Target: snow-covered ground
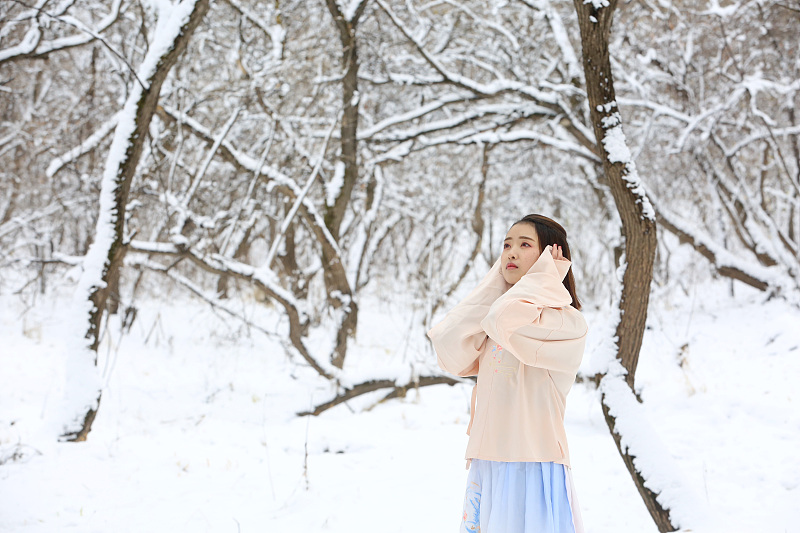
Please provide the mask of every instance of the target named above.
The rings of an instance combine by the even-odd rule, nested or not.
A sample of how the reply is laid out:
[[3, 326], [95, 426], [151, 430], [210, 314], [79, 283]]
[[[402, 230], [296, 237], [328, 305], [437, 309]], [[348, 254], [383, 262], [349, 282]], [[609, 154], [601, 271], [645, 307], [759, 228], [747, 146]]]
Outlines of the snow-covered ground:
[[[64, 380], [62, 299], [53, 297], [24, 312], [16, 297], [0, 294], [0, 461], [0, 530], [13, 532], [349, 532], [457, 532], [466, 478], [464, 465], [470, 386], [431, 386], [365, 410], [380, 398], [380, 393], [354, 400], [316, 417], [298, 418], [293, 414], [328, 399], [331, 392], [312, 372], [287, 358], [277, 343], [211, 311], [177, 290], [164, 301], [139, 299], [139, 314], [129, 334], [121, 338], [116, 323], [105, 341], [101, 363], [107, 382], [97, 420], [86, 443], [57, 443], [53, 432]], [[800, 312], [779, 300], [764, 302], [762, 295], [742, 290], [734, 299], [723, 282], [691, 289], [688, 295], [655, 295], [637, 378], [651, 423], [681, 469], [681, 475], [721, 532], [800, 532], [800, 391]], [[578, 383], [569, 396], [567, 422], [575, 480], [588, 533], [647, 533], [656, 531], [607, 431], [596, 391]], [[358, 341], [349, 355], [348, 371], [369, 376], [431, 357], [422, 328], [401, 298], [362, 297]], [[601, 330], [602, 313], [586, 311], [593, 333]], [[275, 317], [254, 315], [272, 328]]]

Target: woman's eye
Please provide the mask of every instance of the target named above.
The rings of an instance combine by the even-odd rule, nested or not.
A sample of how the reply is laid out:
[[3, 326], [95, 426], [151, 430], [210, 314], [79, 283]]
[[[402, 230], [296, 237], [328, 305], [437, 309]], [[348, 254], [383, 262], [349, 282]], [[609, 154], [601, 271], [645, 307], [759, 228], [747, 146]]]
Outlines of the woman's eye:
[[527, 243], [523, 243], [523, 246], [527, 246], [530, 247], [529, 243], [525, 242]]
[[506, 243], [504, 245], [504, 249], [509, 247], [510, 245]]

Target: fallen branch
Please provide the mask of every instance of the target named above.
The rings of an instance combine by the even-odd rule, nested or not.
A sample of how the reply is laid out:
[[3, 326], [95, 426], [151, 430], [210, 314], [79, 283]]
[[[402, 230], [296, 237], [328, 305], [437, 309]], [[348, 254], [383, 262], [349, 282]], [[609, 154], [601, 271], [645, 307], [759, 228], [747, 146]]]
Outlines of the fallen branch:
[[393, 380], [389, 379], [375, 380], [371, 380], [361, 383], [350, 388], [344, 388], [344, 391], [332, 399], [317, 406], [311, 411], [298, 412], [296, 416], [304, 416], [311, 415], [316, 416], [329, 409], [361, 395], [388, 388], [393, 390], [380, 401], [398, 397], [403, 397], [409, 389], [441, 384], [453, 385], [465, 382], [446, 376], [421, 376], [416, 380], [403, 385], [399, 385]]

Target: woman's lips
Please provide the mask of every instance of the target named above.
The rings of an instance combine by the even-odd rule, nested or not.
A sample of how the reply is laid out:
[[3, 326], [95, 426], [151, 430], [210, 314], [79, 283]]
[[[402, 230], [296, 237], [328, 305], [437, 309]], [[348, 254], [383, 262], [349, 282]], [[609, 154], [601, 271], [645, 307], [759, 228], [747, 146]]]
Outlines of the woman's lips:
[[508, 263], [506, 268], [509, 269], [516, 269], [518, 268], [515, 264], [511, 263]]

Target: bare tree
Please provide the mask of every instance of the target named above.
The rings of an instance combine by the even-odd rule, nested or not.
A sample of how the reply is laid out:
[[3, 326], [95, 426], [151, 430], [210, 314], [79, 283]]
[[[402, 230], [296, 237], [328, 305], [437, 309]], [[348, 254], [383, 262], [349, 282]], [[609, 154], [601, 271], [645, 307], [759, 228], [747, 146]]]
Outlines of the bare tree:
[[612, 400], [613, 380], [626, 379], [629, 396], [634, 394], [634, 380], [645, 327], [656, 246], [656, 226], [655, 215], [640, 180], [622, 131], [622, 120], [617, 105], [609, 53], [609, 35], [617, 0], [600, 0], [592, 2], [575, 1], [581, 37], [583, 64], [591, 120], [602, 159], [605, 178], [609, 185], [622, 223], [625, 256], [621, 290], [618, 302], [618, 320], [615, 331], [614, 356], [625, 372], [619, 373], [609, 367], [600, 381], [601, 401], [606, 421], [622, 458], [647, 508], [660, 531], [675, 531], [668, 506], [659, 501], [657, 488], [655, 492], [646, 478], [651, 474], [636, 462], [635, 451], [622, 444], [624, 432], [618, 426], [616, 408], [619, 404]]
[[[121, 112], [107, 159], [100, 194], [100, 209], [94, 241], [83, 262], [84, 271], [78, 286], [76, 299], [88, 299], [88, 329], [85, 335], [86, 349], [71, 355], [71, 366], [95, 366], [102, 322], [112, 291], [118, 291], [120, 271], [126, 252], [125, 241], [125, 216], [130, 188], [142, 151], [149, 126], [157, 105], [162, 84], [208, 10], [208, 0], [187, 0], [161, 13], [155, 32], [156, 37], [143, 61], [136, 76], [136, 81]], [[101, 401], [101, 390], [82, 392], [90, 396], [77, 420], [70, 420], [62, 438], [74, 441], [84, 441], [90, 431]], [[92, 370], [72, 369], [77, 374], [94, 374]]]

